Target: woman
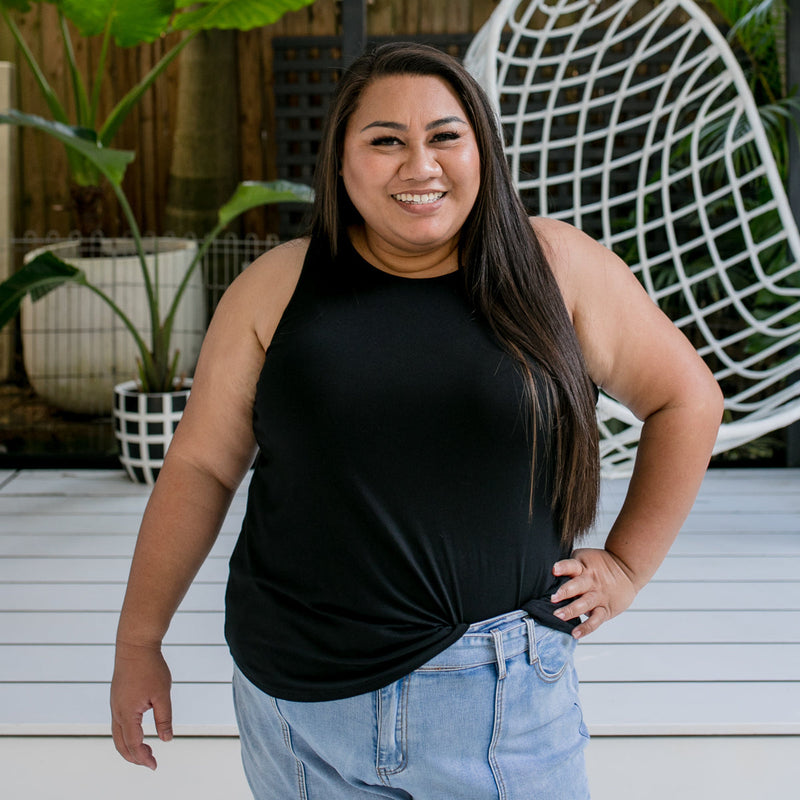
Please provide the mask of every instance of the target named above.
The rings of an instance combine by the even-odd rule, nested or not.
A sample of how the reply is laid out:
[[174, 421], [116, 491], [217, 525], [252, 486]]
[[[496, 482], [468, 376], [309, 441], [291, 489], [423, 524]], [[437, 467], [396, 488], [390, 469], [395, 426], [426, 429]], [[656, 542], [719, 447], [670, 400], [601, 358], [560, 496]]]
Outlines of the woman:
[[[689, 511], [708, 461], [721, 413], [720, 390], [692, 347], [651, 302], [626, 266], [604, 248], [567, 224], [526, 216], [512, 187], [490, 106], [478, 86], [456, 62], [432, 48], [393, 43], [358, 59], [341, 81], [321, 144], [311, 236], [265, 253], [232, 284], [216, 312], [203, 347], [190, 400], [143, 519], [119, 627], [112, 704], [114, 741], [126, 760], [156, 768], [152, 752], [142, 739], [141, 716], [152, 707], [160, 738], [171, 739], [170, 676], [160, 650], [170, 619], [217, 535], [230, 499], [258, 451], [242, 533], [232, 556], [225, 631], [235, 661], [234, 692], [246, 774], [256, 798], [588, 798], [583, 756], [585, 737], [572, 661], [575, 642], [624, 610], [657, 569]], [[603, 549], [572, 549], [593, 521], [599, 491], [594, 385], [623, 401], [644, 423], [637, 462], [625, 504]]]

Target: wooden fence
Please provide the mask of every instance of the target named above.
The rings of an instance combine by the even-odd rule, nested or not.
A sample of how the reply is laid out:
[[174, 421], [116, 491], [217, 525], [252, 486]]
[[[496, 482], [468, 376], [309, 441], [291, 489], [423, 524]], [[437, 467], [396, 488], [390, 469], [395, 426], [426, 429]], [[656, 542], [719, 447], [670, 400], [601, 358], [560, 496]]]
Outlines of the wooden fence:
[[[308, 8], [285, 15], [277, 24], [238, 35], [238, 102], [240, 125], [238, 143], [241, 179], [266, 180], [277, 177], [275, 138], [275, 101], [273, 92], [272, 39], [287, 36], [340, 36], [340, 4], [335, 0], [318, 0]], [[137, 151], [137, 157], [126, 178], [126, 189], [140, 224], [147, 231], [162, 233], [174, 129], [179, 65], [172, 64], [120, 130], [113, 146]], [[26, 232], [67, 234], [73, 226], [70, 213], [66, 161], [62, 148], [38, 133], [25, 131], [20, 135], [15, 177], [18, 189], [14, 230], [18, 236]], [[476, 32], [497, 5], [496, 0], [374, 0], [367, 5], [367, 32], [369, 37]], [[55, 8], [43, 3], [37, 10], [16, 18], [33, 51], [60, 96], [66, 96], [68, 77], [59, 40]], [[144, 74], [174, 41], [169, 39], [146, 46], [113, 52], [101, 105], [106, 109], [127, 90], [137, 76]], [[49, 116], [29, 70], [10, 46], [7, 35], [0, 42], [0, 57], [17, 62], [17, 102], [24, 111]], [[251, 212], [245, 219], [244, 230], [260, 237], [272, 232], [273, 218], [262, 212]], [[75, 38], [78, 62], [90, 68], [98, 57], [99, 43]], [[121, 225], [114, 204], [109, 202], [103, 229], [114, 233]]]

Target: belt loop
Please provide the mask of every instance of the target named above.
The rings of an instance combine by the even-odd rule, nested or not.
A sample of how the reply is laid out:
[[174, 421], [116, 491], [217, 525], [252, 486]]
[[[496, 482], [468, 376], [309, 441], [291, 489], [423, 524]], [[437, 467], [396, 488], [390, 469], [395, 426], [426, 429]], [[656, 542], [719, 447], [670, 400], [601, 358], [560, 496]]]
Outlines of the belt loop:
[[500, 631], [496, 629], [491, 631], [497, 659], [498, 669], [498, 679], [503, 680], [506, 676], [506, 664], [502, 639], [502, 635]]
[[532, 665], [536, 662], [537, 658], [536, 647], [536, 638], [534, 626], [534, 621], [530, 616], [526, 616], [524, 620], [526, 624], [528, 635], [528, 650], [529, 664]]

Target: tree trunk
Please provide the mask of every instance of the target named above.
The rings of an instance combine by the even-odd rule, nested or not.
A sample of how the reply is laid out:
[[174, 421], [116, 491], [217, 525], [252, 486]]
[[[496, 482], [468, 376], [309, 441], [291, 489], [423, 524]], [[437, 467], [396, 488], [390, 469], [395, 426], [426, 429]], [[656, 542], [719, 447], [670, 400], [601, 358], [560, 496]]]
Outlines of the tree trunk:
[[193, 234], [200, 238], [210, 231], [216, 222], [218, 208], [230, 197], [239, 179], [238, 148], [237, 73], [237, 31], [212, 30], [200, 33], [180, 54], [176, 126], [174, 134], [165, 223], [165, 230], [182, 236]]

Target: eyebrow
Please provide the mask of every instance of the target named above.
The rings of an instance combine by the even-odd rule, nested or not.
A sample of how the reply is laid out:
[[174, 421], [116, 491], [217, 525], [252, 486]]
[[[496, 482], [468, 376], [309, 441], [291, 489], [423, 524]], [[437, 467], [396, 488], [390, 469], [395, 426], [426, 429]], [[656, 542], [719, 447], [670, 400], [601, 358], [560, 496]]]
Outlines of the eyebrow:
[[[363, 132], [371, 128], [379, 127], [402, 131], [407, 131], [407, 126], [397, 122], [379, 120], [370, 123], [360, 130]], [[467, 124], [465, 120], [457, 116], [453, 115], [432, 121], [424, 129], [428, 131], [448, 124], [455, 123]]]

